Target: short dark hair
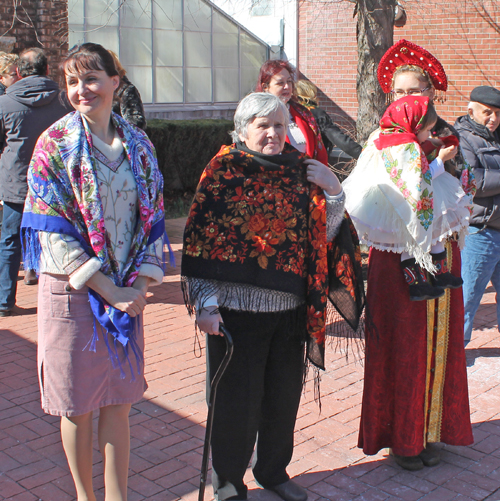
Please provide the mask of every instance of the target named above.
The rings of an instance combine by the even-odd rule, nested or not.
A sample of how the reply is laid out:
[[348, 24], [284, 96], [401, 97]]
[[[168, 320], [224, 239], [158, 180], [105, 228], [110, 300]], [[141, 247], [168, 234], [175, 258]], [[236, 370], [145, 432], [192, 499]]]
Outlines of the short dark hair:
[[113, 57], [102, 45], [94, 43], [83, 43], [85, 44], [76, 45], [70, 49], [66, 58], [60, 63], [60, 69], [63, 75], [67, 72], [74, 72], [78, 74], [88, 70], [105, 71], [108, 76], [119, 76]]
[[20, 77], [26, 77], [35, 75], [44, 76], [47, 74], [48, 64], [47, 58], [42, 49], [34, 47], [23, 50], [21, 53], [17, 64]]

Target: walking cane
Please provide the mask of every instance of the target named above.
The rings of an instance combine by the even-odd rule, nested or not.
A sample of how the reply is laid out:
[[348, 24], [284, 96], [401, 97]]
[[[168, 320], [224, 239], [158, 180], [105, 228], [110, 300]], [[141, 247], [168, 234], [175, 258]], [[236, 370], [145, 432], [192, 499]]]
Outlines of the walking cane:
[[219, 330], [224, 336], [226, 343], [226, 353], [211, 383], [208, 407], [208, 411], [205, 438], [201, 470], [200, 479], [200, 484], [198, 501], [204, 501], [204, 496], [206, 483], [206, 479], [208, 467], [208, 461], [214, 414], [214, 407], [216, 396], [217, 386], [225, 371], [231, 359], [234, 347], [232, 338], [229, 332], [222, 323], [219, 326]]

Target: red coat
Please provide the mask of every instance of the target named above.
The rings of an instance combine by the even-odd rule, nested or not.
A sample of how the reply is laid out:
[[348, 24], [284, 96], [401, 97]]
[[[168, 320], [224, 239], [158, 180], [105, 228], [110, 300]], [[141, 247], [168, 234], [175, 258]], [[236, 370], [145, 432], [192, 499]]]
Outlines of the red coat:
[[[293, 101], [290, 101], [290, 112], [296, 123], [306, 139], [306, 154], [310, 157], [319, 161], [328, 166], [328, 154], [322, 140], [319, 128], [314, 117], [311, 112], [301, 105]], [[289, 140], [287, 136], [287, 143]]]

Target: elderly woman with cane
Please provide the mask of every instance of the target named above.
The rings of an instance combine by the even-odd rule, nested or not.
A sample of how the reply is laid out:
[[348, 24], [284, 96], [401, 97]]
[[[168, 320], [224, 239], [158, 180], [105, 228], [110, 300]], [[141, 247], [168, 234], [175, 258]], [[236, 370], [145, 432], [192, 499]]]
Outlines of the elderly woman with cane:
[[35, 148], [28, 176], [29, 190], [22, 223], [28, 264], [40, 272], [38, 316], [38, 365], [43, 411], [60, 417], [62, 441], [76, 488], [78, 501], [95, 501], [92, 470], [93, 440], [92, 426], [93, 412], [99, 410], [98, 441], [104, 460], [105, 500], [126, 501], [130, 445], [129, 416], [131, 405], [141, 399], [145, 390], [143, 315], [148, 287], [162, 282], [164, 220], [162, 187], [163, 183], [152, 144], [143, 132], [112, 112], [113, 95], [121, 82], [111, 56], [101, 45], [89, 43], [73, 48], [61, 65], [65, 77], [69, 100], [76, 111], [65, 116], [41, 135]]
[[[243, 478], [257, 441], [253, 472], [257, 483], [288, 501], [307, 500], [307, 492], [289, 478], [286, 470], [293, 453], [294, 427], [300, 399], [307, 359], [318, 368], [324, 368], [324, 342], [326, 333], [350, 327], [357, 328], [364, 300], [357, 237], [344, 211], [344, 196], [338, 179], [325, 165], [304, 155], [285, 142], [288, 120], [288, 110], [282, 101], [270, 93], [255, 93], [243, 98], [235, 113], [234, 145], [222, 147], [203, 172], [185, 228], [182, 269], [182, 277], [186, 303], [190, 312], [195, 313], [198, 327], [207, 334], [208, 378], [212, 379], [224, 355], [226, 347], [223, 337], [218, 335], [221, 322], [231, 332], [234, 343], [233, 356], [218, 387], [211, 441], [214, 491], [216, 500], [247, 500], [247, 489]], [[348, 322], [332, 322], [337, 309]]]

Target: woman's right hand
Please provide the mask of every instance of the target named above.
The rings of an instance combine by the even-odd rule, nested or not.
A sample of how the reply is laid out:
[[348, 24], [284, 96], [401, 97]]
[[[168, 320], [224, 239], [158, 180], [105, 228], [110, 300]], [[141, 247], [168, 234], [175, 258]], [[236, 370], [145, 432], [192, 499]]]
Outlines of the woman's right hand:
[[112, 281], [99, 270], [87, 280], [86, 285], [102, 296], [102, 298], [115, 308], [128, 314], [132, 317], [139, 315], [144, 309], [146, 305], [146, 297], [141, 291], [131, 287], [117, 287]]
[[208, 306], [205, 308], [201, 308], [196, 311], [196, 321], [201, 331], [214, 335], [222, 335], [219, 330], [219, 325], [223, 322], [221, 317], [220, 312], [214, 313], [218, 306]]
[[458, 147], [453, 145], [446, 148], [444, 148], [440, 149], [438, 156], [443, 162], [453, 159], [456, 155], [458, 151]]
[[145, 295], [140, 291], [132, 287], [118, 287], [107, 297], [105, 297], [109, 304], [117, 309], [126, 313], [133, 317], [140, 315], [147, 304]]

